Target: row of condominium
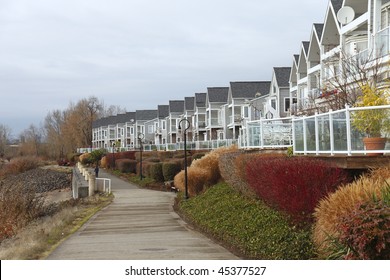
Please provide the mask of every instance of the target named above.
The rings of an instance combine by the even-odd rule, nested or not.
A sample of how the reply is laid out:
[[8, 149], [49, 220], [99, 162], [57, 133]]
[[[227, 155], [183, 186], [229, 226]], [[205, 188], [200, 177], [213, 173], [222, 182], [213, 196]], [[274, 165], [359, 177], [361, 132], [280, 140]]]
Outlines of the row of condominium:
[[93, 148], [109, 148], [113, 146], [131, 149], [138, 146], [141, 139], [144, 144], [165, 145], [183, 142], [184, 130], [189, 141], [239, 140], [249, 123], [263, 119], [282, 119], [286, 117], [313, 114], [320, 110], [329, 109], [329, 96], [337, 99], [338, 92], [344, 88], [340, 85], [348, 85], [353, 91], [354, 84], [350, 76], [353, 72], [362, 71], [379, 79], [379, 83], [389, 78], [387, 67], [389, 62], [390, 28], [390, 0], [330, 0], [325, 15], [324, 22], [313, 24], [309, 40], [302, 42], [298, 54], [292, 55], [292, 67], [273, 67], [270, 81], [243, 81], [231, 82], [225, 87], [209, 87], [203, 92], [186, 97], [182, 100], [170, 100], [168, 105], [158, 105], [154, 110], [139, 110], [96, 120], [93, 125]]

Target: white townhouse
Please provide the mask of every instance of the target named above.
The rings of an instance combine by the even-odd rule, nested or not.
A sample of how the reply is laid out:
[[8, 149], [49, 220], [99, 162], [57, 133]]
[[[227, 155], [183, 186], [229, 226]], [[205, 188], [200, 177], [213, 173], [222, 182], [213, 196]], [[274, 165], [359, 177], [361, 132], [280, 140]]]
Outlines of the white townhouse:
[[167, 125], [167, 118], [169, 115], [169, 105], [158, 105], [158, 110], [157, 108], [158, 114], [158, 122], [155, 133], [155, 144], [158, 145], [166, 144], [168, 135], [167, 130], [168, 132]]
[[192, 132], [193, 130], [193, 141], [203, 141], [207, 139], [206, 132], [206, 93], [195, 93], [194, 100], [194, 113], [192, 125], [193, 127]]
[[228, 93], [228, 103], [224, 106], [225, 124], [226, 122], [225, 131], [225, 139], [238, 139], [240, 130], [242, 128], [246, 121], [252, 119], [250, 107], [251, 107], [251, 102], [256, 98], [262, 96], [262, 94], [266, 92], [268, 94], [270, 87], [270, 81], [241, 81], [239, 82], [230, 82], [230, 85]]
[[211, 140], [221, 140], [225, 139], [224, 121], [223, 110], [223, 106], [227, 104], [228, 99], [228, 95], [229, 87], [207, 87], [206, 102], [206, 141]]
[[134, 135], [135, 147], [139, 147], [140, 138], [143, 143], [153, 143], [154, 139], [154, 134], [155, 132], [153, 127], [155, 122], [158, 118], [157, 119], [158, 111], [156, 110], [136, 110], [135, 128]]
[[167, 118], [166, 117], [167, 122], [168, 134], [168, 142], [169, 144], [173, 144], [179, 142], [180, 142], [180, 134], [178, 130], [179, 123], [184, 112], [184, 100], [170, 100], [169, 103], [169, 114]]
[[[193, 138], [194, 123], [195, 115], [194, 117], [195, 103], [195, 97], [185, 97], [184, 102], [184, 112], [182, 116], [181, 115], [181, 119], [185, 119], [189, 121], [189, 126], [187, 130], [187, 139], [191, 141]], [[182, 123], [183, 127], [181, 133], [183, 138], [183, 135], [184, 129], [187, 124], [188, 123]]]
[[[330, 0], [326, 11], [324, 24], [313, 24], [309, 43], [303, 42], [299, 57], [294, 56], [293, 66], [290, 78], [290, 96], [291, 100], [296, 97], [298, 102], [297, 108], [293, 107], [292, 114], [313, 114], [320, 111], [328, 110], [324, 96], [341, 93], [340, 91], [352, 92], [356, 91], [357, 86], [354, 72], [365, 71], [371, 76], [376, 75], [380, 77], [379, 84], [389, 77], [388, 65], [389, 61], [390, 29], [390, 0]], [[375, 73], [373, 69], [378, 66], [379, 73]], [[340, 108], [346, 104], [339, 104]]]
[[291, 67], [274, 67], [273, 69], [269, 95], [266, 97], [264, 105], [264, 117], [268, 119], [283, 118], [289, 115], [291, 105], [290, 96], [290, 86], [289, 82], [291, 70]]

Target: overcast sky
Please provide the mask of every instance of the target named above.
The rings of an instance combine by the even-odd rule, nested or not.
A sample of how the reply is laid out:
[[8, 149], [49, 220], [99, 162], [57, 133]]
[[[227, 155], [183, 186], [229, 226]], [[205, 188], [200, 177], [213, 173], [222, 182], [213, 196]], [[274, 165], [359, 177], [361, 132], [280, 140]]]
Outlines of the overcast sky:
[[96, 96], [107, 105], [119, 105], [130, 111], [145, 109], [156, 109], [158, 104], [168, 104], [169, 100], [183, 99], [187, 96], [194, 96], [194, 92], [205, 92], [207, 87], [218, 86], [228, 86], [230, 81], [243, 81], [270, 80], [273, 66], [291, 66], [293, 54], [299, 53], [301, 41], [309, 40], [312, 24], [324, 22], [328, 0], [285, 0], [271, 1], [249, 0], [199, 0], [195, 1], [177, 0], [0, 0], [0, 124], [8, 125], [16, 136], [31, 124], [40, 125], [49, 111], [66, 109], [70, 103], [91, 96]]

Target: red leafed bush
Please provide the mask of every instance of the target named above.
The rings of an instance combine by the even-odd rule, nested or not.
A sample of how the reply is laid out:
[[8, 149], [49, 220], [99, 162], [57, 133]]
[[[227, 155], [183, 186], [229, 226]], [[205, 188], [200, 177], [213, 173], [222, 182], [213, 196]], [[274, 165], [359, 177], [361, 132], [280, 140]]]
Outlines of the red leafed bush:
[[338, 225], [340, 232], [339, 242], [348, 248], [348, 254], [344, 257], [347, 259], [374, 260], [383, 259], [390, 259], [390, 207], [382, 202], [370, 202], [359, 206], [358, 205], [357, 209], [348, 215], [342, 218], [342, 222]]
[[250, 186], [255, 191], [259, 198], [263, 200], [269, 205], [285, 212], [291, 216], [296, 222], [305, 222], [312, 221], [311, 215], [320, 199], [336, 189], [339, 185], [349, 181], [349, 177], [347, 172], [339, 168], [333, 167], [326, 162], [314, 159], [300, 157], [288, 158], [274, 157], [257, 157], [247, 163], [247, 179]]

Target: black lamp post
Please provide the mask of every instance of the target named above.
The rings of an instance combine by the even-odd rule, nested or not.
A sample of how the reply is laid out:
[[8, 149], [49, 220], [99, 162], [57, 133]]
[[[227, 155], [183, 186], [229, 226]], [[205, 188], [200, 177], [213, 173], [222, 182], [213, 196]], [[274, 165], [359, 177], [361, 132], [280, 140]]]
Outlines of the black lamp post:
[[179, 123], [178, 129], [179, 128], [181, 131], [182, 127], [182, 122], [186, 122], [186, 126], [184, 129], [184, 153], [185, 157], [184, 160], [184, 164], [185, 170], [184, 168], [185, 174], [185, 199], [188, 199], [188, 186], [187, 167], [187, 131], [190, 127], [190, 123], [189, 120], [185, 119], [182, 119]]
[[115, 146], [116, 146], [115, 142], [112, 143], [113, 151], [113, 162], [112, 167], [113, 165], [113, 169], [115, 169]]
[[143, 146], [142, 141], [144, 138], [144, 134], [142, 133], [138, 133], [138, 139], [140, 146], [140, 180], [144, 179], [143, 178], [142, 171], [142, 156]]

